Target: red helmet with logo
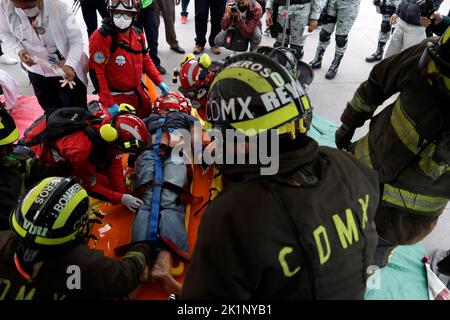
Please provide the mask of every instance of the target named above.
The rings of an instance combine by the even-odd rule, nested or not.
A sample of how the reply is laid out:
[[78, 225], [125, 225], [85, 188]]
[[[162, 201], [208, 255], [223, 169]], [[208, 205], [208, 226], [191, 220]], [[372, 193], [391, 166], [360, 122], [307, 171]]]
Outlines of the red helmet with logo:
[[115, 116], [105, 118], [100, 129], [100, 136], [106, 141], [117, 146], [125, 152], [130, 153], [136, 152], [149, 144], [150, 137], [146, 125], [141, 119], [134, 115], [130, 114], [120, 114]]
[[180, 112], [190, 114], [191, 109], [191, 105], [187, 99], [181, 94], [173, 92], [167, 93], [169, 94], [159, 96], [155, 102], [153, 108], [153, 112], [160, 114], [165, 114], [171, 112]]

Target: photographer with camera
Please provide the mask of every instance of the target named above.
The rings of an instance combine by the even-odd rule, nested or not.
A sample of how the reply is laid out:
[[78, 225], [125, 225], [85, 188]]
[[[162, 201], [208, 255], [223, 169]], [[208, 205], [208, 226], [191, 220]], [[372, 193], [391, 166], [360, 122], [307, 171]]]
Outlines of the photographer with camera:
[[396, 25], [395, 30], [385, 54], [384, 58], [387, 58], [400, 52], [420, 42], [426, 38], [425, 28], [420, 24], [421, 10], [417, 0], [403, 0], [397, 8], [396, 13], [391, 16], [391, 25]]
[[[263, 12], [260, 4], [255, 0], [229, 0], [227, 4], [225, 14], [221, 22], [222, 31], [215, 37], [215, 45], [219, 47], [225, 47], [234, 51], [245, 51], [248, 46], [248, 42], [250, 42], [250, 51], [255, 51], [261, 41], [262, 32], [261, 29], [262, 26], [261, 19]], [[241, 42], [243, 45], [236, 45], [236, 42]]]

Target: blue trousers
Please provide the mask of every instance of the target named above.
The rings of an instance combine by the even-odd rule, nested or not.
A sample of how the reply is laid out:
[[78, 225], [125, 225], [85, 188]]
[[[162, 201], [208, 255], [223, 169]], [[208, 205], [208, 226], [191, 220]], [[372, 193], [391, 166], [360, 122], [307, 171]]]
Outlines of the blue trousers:
[[181, 16], [186, 16], [187, 18], [188, 14], [187, 9], [190, 2], [190, 0], [181, 0]]
[[[185, 205], [177, 203], [178, 194], [164, 188], [161, 195], [159, 223], [159, 234], [161, 239], [166, 243], [170, 242], [178, 248], [184, 251], [188, 250], [187, 234], [185, 227]], [[139, 241], [148, 240], [148, 236], [150, 216], [152, 205], [153, 186], [149, 186], [145, 191], [142, 199], [144, 203], [139, 209], [134, 222], [132, 235], [133, 241]], [[154, 180], [155, 170], [155, 162], [153, 150], [149, 150], [142, 153], [136, 161], [137, 179], [136, 184], [137, 188]], [[163, 161], [163, 180], [183, 188], [187, 177], [187, 169], [185, 164], [174, 163], [170, 157]]]

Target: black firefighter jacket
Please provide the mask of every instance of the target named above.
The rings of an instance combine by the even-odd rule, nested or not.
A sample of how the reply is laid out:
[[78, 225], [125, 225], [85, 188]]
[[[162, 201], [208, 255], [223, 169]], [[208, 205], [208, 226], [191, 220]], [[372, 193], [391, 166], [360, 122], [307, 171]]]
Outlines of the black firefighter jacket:
[[70, 249], [63, 249], [59, 252], [46, 259], [33, 281], [28, 282], [15, 265], [14, 257], [18, 247], [18, 241], [12, 231], [2, 231], [0, 235], [0, 300], [90, 300], [98, 300], [120, 298], [125, 297], [138, 287], [140, 277], [148, 263], [150, 258], [150, 247], [143, 243], [134, 246], [121, 260], [109, 257], [105, 257], [102, 251], [90, 249], [87, 245], [80, 244]]
[[[382, 199], [383, 205], [414, 214], [435, 217], [442, 213], [450, 197], [450, 163], [437, 161], [438, 150], [446, 150], [438, 146], [448, 146], [450, 142], [444, 138], [450, 133], [450, 106], [448, 98], [437, 92], [427, 79], [419, 73], [419, 62], [428, 41], [438, 41], [434, 38], [429, 39], [398, 54], [382, 61], [374, 67], [368, 80], [360, 86], [341, 117], [342, 122], [351, 127], [359, 127], [371, 117], [369, 133], [357, 142], [354, 151], [355, 156], [380, 173], [380, 182], [384, 183]], [[392, 96], [399, 93], [395, 101], [373, 117], [375, 110]]]
[[259, 168], [250, 166], [224, 166], [224, 191], [207, 207], [200, 226], [197, 242], [184, 284], [181, 299], [362, 299], [365, 291], [366, 267], [370, 264], [377, 240], [373, 219], [378, 204], [379, 190], [377, 177], [375, 173], [346, 153], [328, 148], [319, 148], [315, 140], [309, 140], [306, 146], [290, 152], [281, 154], [279, 174], [272, 176], [260, 176]]

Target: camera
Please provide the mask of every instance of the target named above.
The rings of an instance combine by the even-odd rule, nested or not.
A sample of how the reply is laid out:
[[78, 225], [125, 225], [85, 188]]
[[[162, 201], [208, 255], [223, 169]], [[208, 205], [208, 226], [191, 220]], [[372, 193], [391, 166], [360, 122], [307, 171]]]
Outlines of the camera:
[[237, 3], [233, 3], [235, 4], [231, 5], [231, 12], [236, 13], [237, 13], [239, 9], [239, 5]]
[[420, 15], [424, 17], [430, 18], [432, 14], [436, 11], [433, 0], [417, 0], [417, 5], [419, 6], [420, 10]]

